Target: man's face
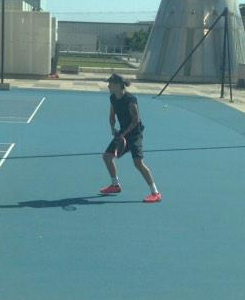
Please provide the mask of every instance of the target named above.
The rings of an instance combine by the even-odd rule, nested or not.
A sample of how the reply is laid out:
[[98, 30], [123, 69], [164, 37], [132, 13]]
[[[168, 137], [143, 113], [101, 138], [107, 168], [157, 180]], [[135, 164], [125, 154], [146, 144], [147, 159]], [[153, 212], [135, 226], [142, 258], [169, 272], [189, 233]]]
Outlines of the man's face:
[[120, 84], [112, 82], [109, 82], [108, 87], [109, 90], [111, 94], [114, 94], [121, 90]]

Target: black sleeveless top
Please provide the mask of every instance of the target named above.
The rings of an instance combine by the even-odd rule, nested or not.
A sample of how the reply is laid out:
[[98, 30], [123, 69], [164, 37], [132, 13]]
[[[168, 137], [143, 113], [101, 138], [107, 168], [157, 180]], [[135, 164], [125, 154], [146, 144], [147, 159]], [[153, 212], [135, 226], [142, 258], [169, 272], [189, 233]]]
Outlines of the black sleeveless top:
[[[114, 111], [116, 114], [122, 131], [126, 130], [128, 128], [132, 121], [132, 116], [131, 118], [129, 107], [131, 103], [135, 104], [138, 106], [137, 98], [131, 94], [127, 92], [126, 92], [121, 99], [117, 99], [114, 94], [111, 95], [110, 100], [113, 107]], [[134, 128], [130, 134], [142, 132], [144, 128], [144, 127], [141, 121], [140, 121], [136, 128]]]

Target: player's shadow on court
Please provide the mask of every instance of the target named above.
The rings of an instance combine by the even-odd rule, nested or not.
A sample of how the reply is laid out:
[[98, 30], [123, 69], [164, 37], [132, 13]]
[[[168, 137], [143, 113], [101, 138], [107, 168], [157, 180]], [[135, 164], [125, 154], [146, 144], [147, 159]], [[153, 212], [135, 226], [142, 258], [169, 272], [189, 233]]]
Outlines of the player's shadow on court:
[[46, 200], [39, 200], [23, 202], [19, 202], [18, 204], [14, 205], [0, 205], [0, 209], [3, 209], [26, 208], [26, 207], [39, 209], [42, 208], [61, 208], [68, 211], [73, 211], [77, 209], [74, 205], [99, 205], [114, 204], [112, 205], [119, 204], [127, 204], [142, 203], [142, 201], [111, 201], [105, 200], [103, 201], [98, 199], [107, 198], [111, 198], [116, 197], [116, 195], [110, 194], [111, 195], [105, 194], [106, 195], [100, 194], [98, 195], [85, 197], [71, 198], [50, 201]]

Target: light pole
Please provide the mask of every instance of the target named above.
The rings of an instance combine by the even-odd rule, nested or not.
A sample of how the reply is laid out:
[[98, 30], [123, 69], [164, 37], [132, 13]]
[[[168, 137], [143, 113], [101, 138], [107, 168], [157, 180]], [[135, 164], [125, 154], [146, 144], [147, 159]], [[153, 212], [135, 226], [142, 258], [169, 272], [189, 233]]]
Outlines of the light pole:
[[1, 28], [2, 26], [1, 39], [1, 84], [5, 83], [4, 82], [4, 39], [5, 27], [4, 29], [5, 21], [5, 0], [2, 0], [2, 18], [1, 16], [2, 21]]
[[2, 26], [1, 37], [1, 79], [0, 90], [8, 90], [10, 89], [10, 85], [8, 84], [4, 84], [4, 70], [5, 52], [5, 0], [2, 0], [2, 15], [1, 17], [2, 21], [1, 28]]

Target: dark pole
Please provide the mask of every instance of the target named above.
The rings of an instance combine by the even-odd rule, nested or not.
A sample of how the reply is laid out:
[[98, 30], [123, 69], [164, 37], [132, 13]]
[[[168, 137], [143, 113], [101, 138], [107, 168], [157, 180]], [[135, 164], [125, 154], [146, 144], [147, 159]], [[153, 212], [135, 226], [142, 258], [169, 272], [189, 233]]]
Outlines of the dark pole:
[[231, 61], [230, 44], [229, 30], [228, 21], [228, 12], [227, 10], [226, 19], [226, 29], [227, 41], [228, 57], [228, 64], [229, 80], [230, 96], [230, 102], [233, 102], [233, 97], [232, 86], [231, 69]]
[[1, 84], [5, 83], [4, 82], [4, 48], [5, 32], [5, 0], [2, 0], [2, 32], [1, 37], [2, 35], [1, 42]]
[[224, 90], [225, 80], [226, 62], [227, 44], [227, 20], [228, 8], [226, 8], [224, 14], [225, 18], [224, 31], [224, 35], [223, 52], [223, 57], [221, 69], [222, 70], [221, 85], [221, 93], [220, 98], [224, 98]]

